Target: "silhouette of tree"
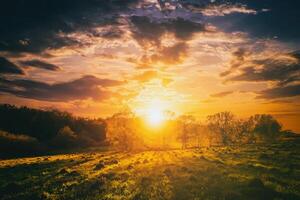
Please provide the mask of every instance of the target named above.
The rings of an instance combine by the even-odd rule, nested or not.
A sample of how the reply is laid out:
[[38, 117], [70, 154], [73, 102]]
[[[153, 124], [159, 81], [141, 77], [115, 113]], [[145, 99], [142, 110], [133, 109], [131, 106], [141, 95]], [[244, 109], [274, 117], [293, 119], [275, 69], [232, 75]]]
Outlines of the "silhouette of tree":
[[235, 119], [234, 115], [230, 112], [221, 112], [213, 115], [211, 115], [207, 117], [208, 123], [208, 127], [211, 131], [216, 133], [220, 135], [222, 142], [222, 143], [226, 145], [234, 141], [232, 139], [234, 132], [234, 119]]
[[[55, 138], [64, 140], [65, 138], [61, 136], [66, 134], [71, 133], [76, 136], [77, 142], [76, 141], [77, 146], [83, 146], [100, 145], [105, 140], [106, 136], [106, 124], [103, 120], [99, 119], [94, 120], [75, 117], [70, 114], [66, 112], [62, 112], [57, 110], [45, 110], [33, 109], [25, 107], [18, 107], [6, 104], [0, 106], [0, 130], [6, 131], [10, 133], [18, 135], [22, 134], [35, 138], [40, 142], [51, 147], [54, 144], [50, 142]], [[75, 143], [71, 145], [67, 144], [64, 146], [73, 147]], [[67, 141], [71, 143], [71, 140]]]
[[249, 118], [249, 120], [253, 125], [253, 130], [252, 130], [254, 137], [255, 137], [260, 141], [273, 141], [278, 138], [281, 132], [282, 125], [281, 127], [281, 125], [273, 116], [265, 114], [260, 114], [262, 115], [257, 114]]
[[58, 133], [51, 141], [52, 146], [60, 148], [69, 148], [75, 145], [76, 145], [77, 140], [77, 136], [74, 132], [69, 126], [66, 126], [62, 128], [58, 131]]
[[188, 147], [188, 143], [190, 138], [191, 138], [193, 133], [195, 133], [196, 129], [195, 124], [195, 117], [191, 115], [183, 115], [178, 118], [178, 129], [179, 133], [178, 138], [181, 142], [182, 144], [182, 148], [184, 149]]
[[134, 114], [130, 111], [125, 111], [113, 115], [113, 116], [107, 119], [107, 124], [108, 126], [107, 131], [108, 139], [112, 145], [116, 146], [117, 147], [122, 150], [128, 151], [133, 149], [134, 145], [134, 144], [138, 139], [135, 123], [135, 118]]

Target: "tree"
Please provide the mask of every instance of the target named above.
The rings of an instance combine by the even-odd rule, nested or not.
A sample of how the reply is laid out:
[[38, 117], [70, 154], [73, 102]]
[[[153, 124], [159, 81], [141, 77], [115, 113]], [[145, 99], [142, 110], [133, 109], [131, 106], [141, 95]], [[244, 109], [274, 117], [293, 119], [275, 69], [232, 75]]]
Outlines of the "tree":
[[136, 141], [139, 140], [136, 130], [135, 123], [135, 117], [133, 113], [129, 111], [119, 113], [115, 114], [107, 120], [107, 136], [110, 143], [115, 146], [123, 150], [127, 151], [132, 150]]
[[232, 142], [233, 142], [234, 130], [235, 123], [235, 119], [234, 115], [230, 112], [221, 112], [213, 115], [209, 115], [207, 118], [208, 124], [208, 128], [214, 133], [215, 133], [217, 137], [219, 135], [221, 138], [221, 142], [226, 145]]
[[62, 128], [61, 128], [58, 133], [51, 141], [52, 146], [54, 146], [60, 148], [68, 148], [72, 147], [77, 146], [77, 136], [71, 128], [67, 126], [66, 126]]
[[195, 130], [194, 135], [196, 140], [196, 144], [197, 148], [200, 148], [202, 146], [210, 146], [216, 138], [214, 133], [212, 133], [210, 129], [209, 129], [207, 125], [201, 124], [199, 122], [195, 124]]
[[[61, 137], [61, 130], [67, 131], [67, 127], [74, 132], [80, 141], [80, 146], [97, 146], [102, 144], [105, 139], [106, 133], [106, 125], [104, 121], [100, 119], [88, 119], [80, 117], [76, 117], [68, 113], [52, 109], [50, 110], [44, 110], [34, 109], [26, 107], [19, 107], [5, 104], [0, 106], [0, 130], [6, 131], [15, 135], [21, 134], [29, 136], [37, 139], [41, 143], [46, 145], [50, 144], [53, 138]], [[73, 145], [64, 145], [72, 148], [75, 146]], [[53, 145], [57, 145], [54, 142]]]
[[181, 142], [182, 143], [182, 147], [183, 149], [187, 148], [190, 137], [192, 137], [192, 134], [196, 131], [195, 128], [195, 120], [194, 116], [190, 115], [183, 115], [178, 118], [178, 128], [179, 134], [178, 138]]
[[250, 123], [252, 123], [253, 129], [252, 131], [257, 140], [261, 141], [265, 141], [270, 142], [276, 140], [280, 135], [281, 130], [282, 126], [281, 125], [273, 116], [265, 114], [260, 114], [262, 115], [257, 114], [249, 118]]

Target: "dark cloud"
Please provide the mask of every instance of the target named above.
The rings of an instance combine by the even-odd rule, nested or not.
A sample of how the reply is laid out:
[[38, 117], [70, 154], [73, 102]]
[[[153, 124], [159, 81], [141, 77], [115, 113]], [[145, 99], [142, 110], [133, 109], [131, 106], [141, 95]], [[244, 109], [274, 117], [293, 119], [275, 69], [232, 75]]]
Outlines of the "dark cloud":
[[193, 19], [193, 13], [197, 13], [201, 15], [205, 23], [209, 23], [227, 32], [244, 32], [255, 38], [276, 38], [282, 41], [295, 42], [300, 43], [300, 28], [298, 24], [300, 20], [300, 11], [299, 13], [300, 2], [291, 0], [282, 1], [266, 0], [218, 0], [213, 1], [209, 0], [179, 0], [175, 1], [171, 0], [159, 0], [159, 6], [161, 11], [167, 16], [181, 16], [185, 18]]
[[[141, 58], [137, 59], [130, 59], [129, 61], [137, 64], [138, 68], [144, 69], [145, 68], [151, 68], [155, 64], [159, 63], [167, 65], [180, 63], [185, 58], [187, 54], [188, 46], [186, 42], [192, 38], [195, 33], [200, 32], [206, 31], [204, 25], [200, 23], [195, 22], [181, 18], [170, 18], [162, 19], [152, 18], [145, 16], [133, 16], [130, 18], [132, 25], [131, 30], [133, 39], [134, 39], [146, 50], [149, 48], [155, 49], [152, 52], [144, 54]], [[161, 44], [162, 38], [166, 34], [174, 35], [172, 36], [177, 40], [174, 45], [169, 46], [165, 46]]]
[[52, 71], [56, 71], [60, 70], [60, 67], [56, 65], [40, 60], [34, 59], [32, 60], [20, 61], [19, 63], [25, 67], [32, 67], [48, 70]]
[[24, 73], [24, 71], [16, 65], [5, 58], [4, 57], [0, 57], [0, 74], [12, 74], [23, 75]]
[[165, 46], [157, 47], [155, 53], [149, 55], [145, 54], [140, 58], [136, 59], [132, 58], [127, 59], [127, 61], [136, 64], [138, 69], [142, 69], [153, 68], [151, 67], [158, 63], [163, 64], [167, 67], [171, 66], [172, 65], [181, 63], [188, 55], [188, 45], [184, 42], [177, 42], [179, 43], [176, 43], [172, 46], [163, 47]]
[[300, 59], [300, 50], [294, 52], [292, 52], [291, 55], [292, 56], [298, 59], [299, 61]]
[[194, 33], [205, 31], [205, 27], [204, 24], [198, 23], [180, 18], [171, 19], [163, 20], [164, 21], [153, 20], [145, 16], [132, 16], [131, 21], [133, 25], [132, 28], [132, 34], [133, 38], [137, 40], [142, 46], [144, 46], [150, 43], [150, 44], [158, 46], [160, 45], [160, 39], [164, 34], [169, 33], [174, 34], [175, 37], [180, 40], [187, 40], [192, 37]]
[[262, 91], [258, 93], [260, 95], [256, 98], [267, 99], [281, 98], [292, 97], [299, 96], [300, 94], [300, 85], [298, 84], [296, 85], [292, 85], [281, 87], [277, 87], [265, 90]]
[[185, 42], [178, 42], [172, 46], [166, 47], [161, 48], [157, 53], [151, 56], [151, 58], [153, 61], [154, 62], [161, 62], [165, 64], [177, 64], [182, 62], [183, 60], [187, 55], [188, 46], [187, 45]]
[[[0, 37], [0, 51], [5, 51], [17, 53], [25, 52], [40, 53], [48, 49], [54, 49], [71, 45], [81, 45], [82, 41], [78, 41], [76, 38], [66, 37], [66, 34], [77, 32], [81, 32], [94, 37], [104, 37], [108, 39], [120, 38], [123, 32], [119, 27], [118, 18], [126, 16], [122, 14], [132, 8], [137, 8], [133, 5], [143, 2], [136, 0], [89, 0], [85, 1], [79, 0], [63, 0], [59, 1], [47, 0], [5, 0], [0, 2], [0, 22], [1, 26]], [[300, 22], [298, 9], [300, 2], [262, 0], [245, 1], [247, 0], [220, 0], [216, 1], [204, 0], [199, 1], [195, 0], [180, 0], [176, 1], [170, 0], [159, 0], [159, 4], [162, 15], [179, 16], [172, 18], [166, 18], [160, 17], [157, 21], [144, 16], [132, 16], [130, 19], [133, 25], [133, 37], [142, 43], [146, 41], [154, 43], [159, 43], [160, 36], [167, 32], [174, 33], [175, 37], [182, 40], [187, 40], [196, 32], [203, 31], [205, 28], [204, 24], [195, 22], [193, 13], [213, 8], [224, 14], [229, 13], [230, 15], [209, 18], [207, 22], [212, 22], [218, 27], [222, 27], [229, 31], [243, 31], [248, 32], [258, 37], [270, 37], [277, 36], [280, 38], [299, 39], [300, 28], [296, 25]], [[261, 10], [266, 8], [271, 10], [267, 12], [259, 12], [254, 15], [244, 15], [252, 10]], [[110, 27], [103, 32], [97, 32], [94, 28], [99, 26], [104, 27]], [[242, 13], [243, 15], [232, 15], [231, 13]]]
[[299, 52], [297, 51], [292, 53], [279, 55], [275, 57], [263, 59], [257, 59], [245, 61], [244, 58], [244, 54], [235, 58], [231, 63], [232, 64], [229, 70], [221, 74], [221, 76], [227, 76], [234, 72], [235, 70], [239, 70], [239, 74], [231, 76], [232, 77], [227, 78], [227, 81], [244, 81], [255, 82], [272, 81], [276, 82], [279, 86], [283, 86], [300, 80], [300, 61]]
[[111, 1], [93, 0], [84, 1], [78, 0], [63, 0], [59, 1], [47, 0], [26, 0], [5, 0], [0, 2], [0, 22], [1, 26], [0, 37], [0, 51], [6, 51], [18, 53], [23, 52], [40, 53], [47, 49], [54, 49], [79, 43], [76, 39], [72, 39], [69, 37], [64, 37], [65, 34], [76, 32], [83, 32], [91, 34], [95, 34], [93, 28], [99, 26], [115, 23], [121, 11], [126, 10], [131, 4], [136, 2], [136, 0], [115, 0]]
[[224, 92], [223, 92], [212, 94], [210, 96], [215, 98], [219, 98], [227, 96], [233, 93], [233, 91], [226, 91]]
[[294, 41], [300, 42], [299, 36], [300, 34], [300, 26], [298, 25], [300, 20], [300, 14], [299, 9], [300, 5], [300, 1], [296, 1], [288, 0], [284, 1], [264, 0], [265, 1], [257, 0], [232, 0], [228, 2], [234, 3], [238, 3], [242, 4], [247, 5], [248, 8], [259, 11], [265, 10], [265, 12], [259, 12], [254, 15], [234, 14], [218, 17], [213, 17], [209, 19], [210, 22], [219, 27], [229, 32], [236, 31], [241, 31], [249, 33], [252, 37], [261, 38], [271, 38], [275, 37], [282, 41], [296, 42]]
[[123, 82], [107, 79], [100, 79], [94, 76], [89, 75], [72, 81], [59, 83], [51, 84], [30, 80], [23, 79], [11, 80], [0, 78], [0, 92], [5, 93], [9, 93], [13, 95], [25, 98], [47, 101], [64, 101], [79, 100], [84, 99], [91, 98], [95, 100], [102, 100], [110, 97], [114, 94], [104, 88], [121, 85]]
[[267, 65], [269, 66], [262, 69], [257, 69], [254, 67], [247, 67], [242, 69], [242, 73], [229, 79], [231, 81], [246, 81], [255, 82], [270, 81], [274, 81], [278, 82], [279, 85], [285, 85], [289, 83], [294, 82], [300, 79], [299, 75], [300, 65], [285, 66], [279, 65]]
[[299, 50], [291, 53], [285, 54], [280, 54], [276, 56], [263, 59], [246, 59], [247, 57], [245, 53], [235, 55], [234, 59], [231, 63], [232, 65], [229, 70], [222, 73], [220, 76], [227, 77], [226, 81], [230, 81], [265, 82], [271, 81], [276, 84], [271, 88], [258, 93], [259, 94], [258, 98], [270, 98], [291, 97], [300, 95], [299, 91], [300, 87], [299, 83], [300, 79], [300, 61]]
[[124, 33], [124, 31], [118, 27], [112, 27], [104, 31], [101, 35], [101, 37], [108, 39], [116, 39], [121, 38]]

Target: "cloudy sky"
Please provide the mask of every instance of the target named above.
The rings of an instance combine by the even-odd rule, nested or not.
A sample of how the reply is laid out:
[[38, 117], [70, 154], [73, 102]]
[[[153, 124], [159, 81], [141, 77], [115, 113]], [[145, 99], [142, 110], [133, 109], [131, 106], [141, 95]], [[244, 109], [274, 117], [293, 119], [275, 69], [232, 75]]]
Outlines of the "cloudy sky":
[[230, 0], [73, 0], [2, 0], [0, 8], [0, 102], [39, 108], [57, 108], [88, 117], [106, 117], [127, 107], [141, 114], [144, 109], [154, 104], [178, 114], [188, 113], [196, 115], [202, 120], [206, 115], [222, 111], [231, 111], [243, 118], [256, 113], [265, 113], [272, 114], [282, 122], [285, 128], [299, 131], [300, 111], [300, 1], [294, 0]]

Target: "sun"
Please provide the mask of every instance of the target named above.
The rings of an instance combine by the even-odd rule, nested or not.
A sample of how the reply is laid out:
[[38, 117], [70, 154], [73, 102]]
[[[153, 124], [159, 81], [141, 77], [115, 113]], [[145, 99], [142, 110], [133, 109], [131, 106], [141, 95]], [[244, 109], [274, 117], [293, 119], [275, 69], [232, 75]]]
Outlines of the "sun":
[[156, 99], [152, 99], [145, 104], [144, 116], [149, 126], [153, 127], [157, 127], [161, 125], [165, 120], [165, 113], [164, 115], [166, 108], [166, 102], [162, 101], [161, 99], [155, 98]]
[[153, 109], [149, 109], [147, 113], [147, 120], [149, 124], [153, 126], [157, 126], [161, 124], [164, 120], [164, 116], [162, 111], [161, 110], [156, 108], [151, 108]]

